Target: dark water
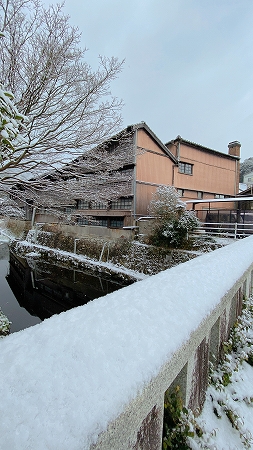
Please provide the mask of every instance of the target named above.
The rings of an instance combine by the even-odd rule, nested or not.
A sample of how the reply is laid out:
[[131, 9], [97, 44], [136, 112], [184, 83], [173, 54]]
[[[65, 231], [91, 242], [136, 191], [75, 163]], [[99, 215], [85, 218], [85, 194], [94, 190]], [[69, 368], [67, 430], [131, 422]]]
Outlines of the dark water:
[[116, 290], [129, 283], [124, 283], [120, 280], [112, 279], [105, 275], [96, 276], [88, 269], [84, 271], [78, 271], [54, 265], [44, 261], [31, 259], [27, 260], [9, 252], [7, 245], [3, 244], [0, 247], [0, 306], [3, 312], [12, 323], [11, 328], [11, 332], [15, 332], [36, 324], [53, 315], [84, 304], [94, 299]]

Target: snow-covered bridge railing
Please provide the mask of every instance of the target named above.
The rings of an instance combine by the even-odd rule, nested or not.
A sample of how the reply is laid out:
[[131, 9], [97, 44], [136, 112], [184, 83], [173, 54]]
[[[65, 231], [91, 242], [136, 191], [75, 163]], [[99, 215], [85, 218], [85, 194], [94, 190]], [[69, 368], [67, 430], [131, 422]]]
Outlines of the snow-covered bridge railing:
[[179, 382], [187, 405], [194, 409], [202, 405], [206, 386], [209, 355], [219, 356], [223, 340], [227, 338], [229, 329], [241, 311], [242, 297], [251, 291], [253, 263], [253, 237], [249, 237], [141, 281], [80, 307], [53, 317], [36, 326], [9, 336], [0, 341], [1, 364], [0, 369], [0, 431], [2, 448], [23, 450], [30, 448], [42, 449], [85, 450], [161, 449], [164, 393], [171, 384]]

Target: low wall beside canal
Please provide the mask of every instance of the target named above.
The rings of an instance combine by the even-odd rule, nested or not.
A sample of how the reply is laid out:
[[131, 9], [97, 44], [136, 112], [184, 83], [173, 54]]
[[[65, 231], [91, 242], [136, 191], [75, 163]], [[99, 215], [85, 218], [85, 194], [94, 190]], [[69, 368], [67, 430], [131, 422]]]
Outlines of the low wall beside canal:
[[203, 405], [207, 383], [209, 359], [218, 360], [222, 349], [222, 344], [227, 338], [231, 327], [241, 311], [243, 297], [251, 294], [253, 263], [253, 237], [249, 237], [160, 273], [75, 309], [51, 318], [36, 326], [9, 336], [0, 341], [1, 362], [0, 375], [0, 415], [4, 418], [0, 423], [0, 433], [3, 447], [21, 450], [26, 448], [73, 450], [128, 450], [161, 449], [163, 418], [164, 394], [171, 385], [179, 383], [186, 406], [196, 410]]

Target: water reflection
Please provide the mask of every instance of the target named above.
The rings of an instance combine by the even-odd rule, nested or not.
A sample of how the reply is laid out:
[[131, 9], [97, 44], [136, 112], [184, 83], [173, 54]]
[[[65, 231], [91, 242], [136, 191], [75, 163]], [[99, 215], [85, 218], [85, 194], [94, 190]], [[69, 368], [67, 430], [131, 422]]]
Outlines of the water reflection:
[[[77, 271], [58, 266], [52, 265], [44, 261], [33, 259], [28, 260], [20, 257], [10, 251], [9, 262], [9, 270], [5, 277], [16, 303], [15, 314], [11, 310], [11, 316], [8, 312], [10, 308], [5, 303], [1, 293], [1, 301], [0, 305], [3, 311], [13, 323], [11, 328], [11, 332], [25, 328], [49, 317], [77, 306], [85, 304], [89, 301], [114, 291], [122, 287], [122, 280], [113, 280], [105, 275], [100, 277], [96, 276], [89, 271]], [[21, 310], [26, 311], [28, 315], [27, 320], [23, 321]], [[123, 284], [129, 284], [129, 282]]]
[[12, 322], [11, 327], [11, 332], [15, 332], [38, 323], [42, 321], [37, 317], [31, 316], [27, 310], [20, 307], [17, 301], [15, 296], [11, 290], [7, 282], [7, 278], [9, 271], [9, 250], [7, 244], [0, 244], [0, 302], [0, 306], [3, 312], [8, 318]]

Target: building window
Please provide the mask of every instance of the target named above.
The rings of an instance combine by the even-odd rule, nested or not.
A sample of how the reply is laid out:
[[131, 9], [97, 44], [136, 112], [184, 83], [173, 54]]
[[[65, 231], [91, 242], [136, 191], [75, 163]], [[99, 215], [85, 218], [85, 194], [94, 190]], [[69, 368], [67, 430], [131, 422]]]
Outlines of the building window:
[[77, 221], [78, 225], [82, 226], [85, 225], [89, 225], [89, 222], [87, 217], [79, 217]]
[[187, 174], [192, 175], [193, 171], [193, 164], [186, 163], [180, 162], [179, 161], [178, 170], [179, 168], [179, 173]]
[[107, 227], [108, 223], [108, 219], [106, 218], [96, 218], [94, 222], [93, 221], [92, 225], [99, 226]]
[[131, 209], [132, 205], [132, 198], [127, 198], [123, 197], [111, 202], [111, 209], [116, 210], [127, 209]]
[[66, 207], [65, 206], [64, 211], [66, 214], [71, 214], [74, 209], [75, 208], [68, 206], [70, 207]]
[[110, 220], [110, 227], [115, 228], [122, 228], [123, 226], [123, 220], [125, 219], [121, 218], [114, 218]]
[[183, 197], [184, 195], [184, 190], [182, 189], [177, 189], [177, 191], [180, 197]]
[[100, 210], [106, 210], [108, 208], [108, 204], [106, 203], [98, 202], [94, 202], [91, 204], [91, 208], [93, 209]]
[[80, 199], [78, 199], [77, 202], [77, 209], [89, 209], [90, 205], [89, 201]]
[[218, 198], [223, 199], [226, 197], [222, 194], [215, 194], [215, 199], [220, 199]]
[[199, 199], [203, 199], [203, 192], [202, 191], [198, 191], [197, 194], [197, 198]]

